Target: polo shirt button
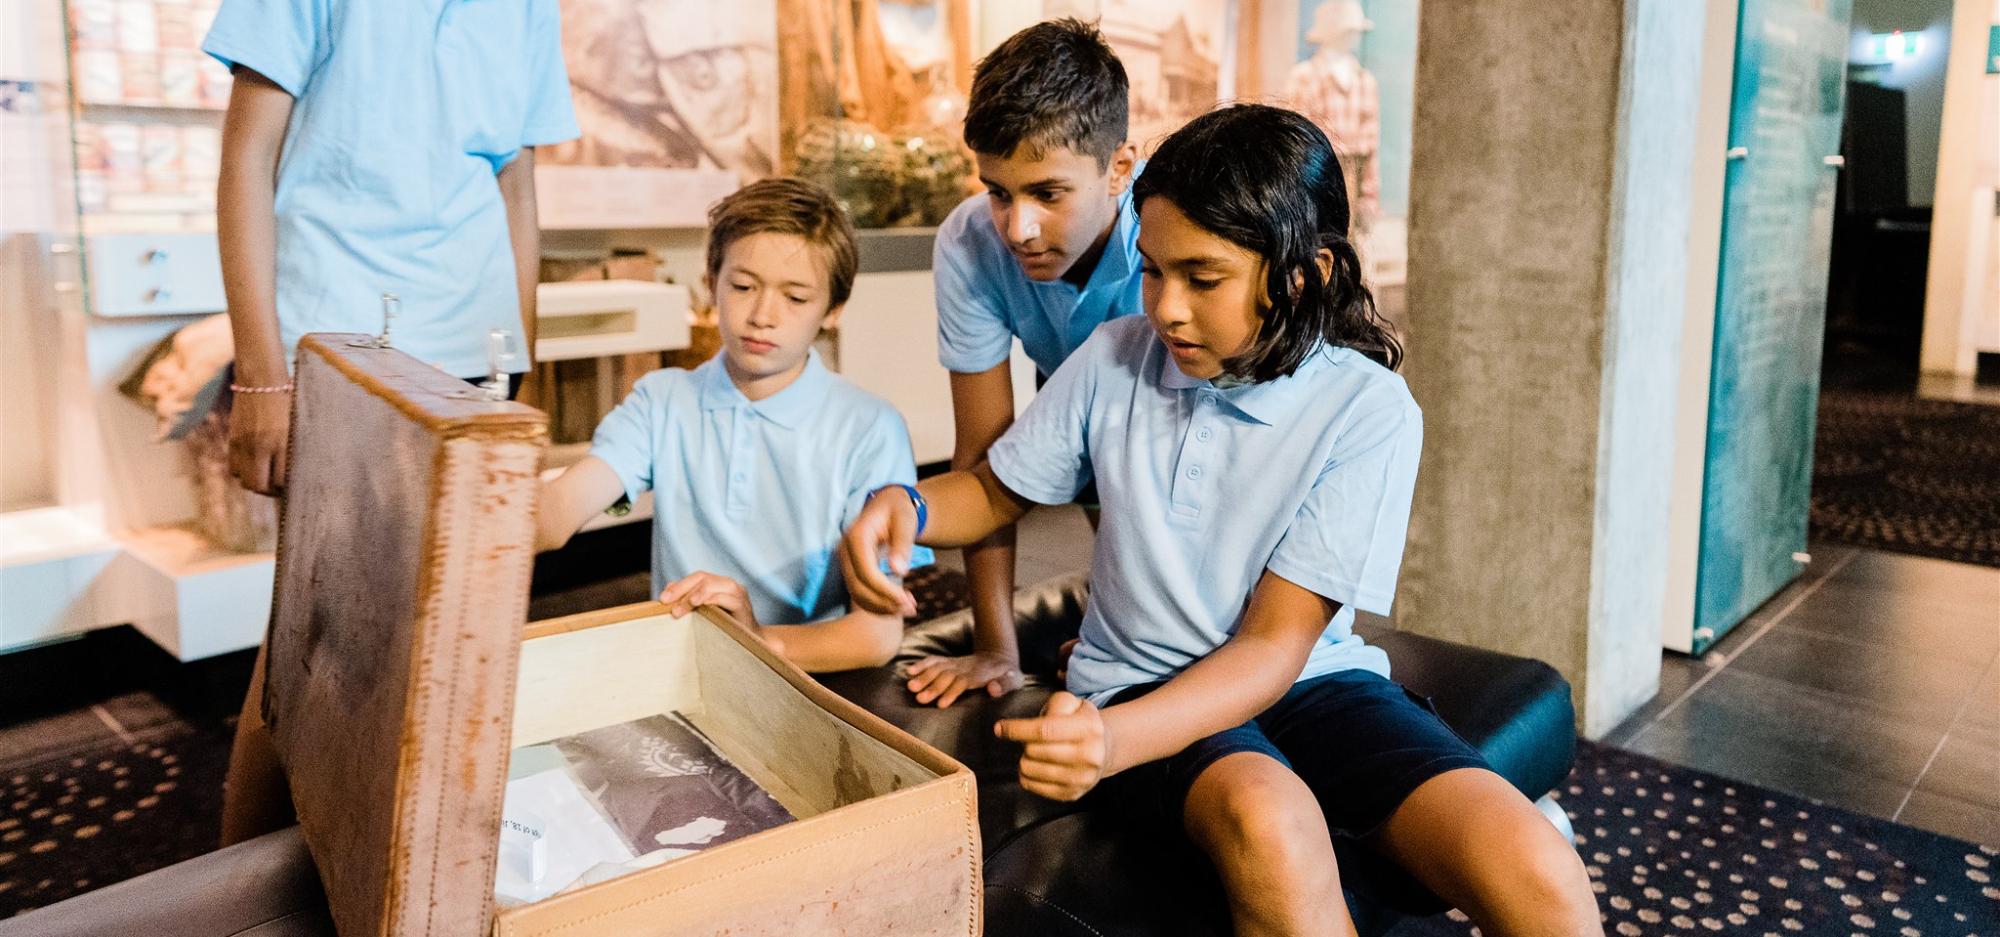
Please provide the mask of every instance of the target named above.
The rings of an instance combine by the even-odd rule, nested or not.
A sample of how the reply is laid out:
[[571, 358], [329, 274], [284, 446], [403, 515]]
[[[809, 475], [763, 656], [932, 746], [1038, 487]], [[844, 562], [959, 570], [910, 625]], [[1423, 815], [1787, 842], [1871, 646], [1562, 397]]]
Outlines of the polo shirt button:
[[1200, 478], [1202, 474], [1202, 470], [1200, 466], [1193, 466], [1188, 469], [1187, 473], [1187, 477], [1191, 479], [1196, 479]]
[[1198, 432], [1197, 437], [1200, 441], [1208, 441], [1212, 435], [1212, 431], [1207, 428], [1203, 428]]

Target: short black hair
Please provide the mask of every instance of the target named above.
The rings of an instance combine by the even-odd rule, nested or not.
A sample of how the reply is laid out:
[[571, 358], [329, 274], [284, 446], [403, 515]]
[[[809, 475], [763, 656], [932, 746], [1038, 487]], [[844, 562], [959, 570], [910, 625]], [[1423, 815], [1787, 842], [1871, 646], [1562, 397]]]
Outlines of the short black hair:
[[1129, 85], [1125, 69], [1096, 26], [1073, 17], [1038, 23], [1012, 35], [978, 63], [975, 69], [964, 126], [965, 143], [975, 152], [1006, 157], [1025, 145], [1031, 154], [1049, 147], [1064, 147], [1094, 157], [1103, 169], [1128, 135]]
[[[1341, 163], [1324, 133], [1308, 119], [1290, 110], [1253, 103], [1218, 108], [1189, 122], [1162, 142], [1133, 186], [1136, 207], [1155, 197], [1168, 199], [1194, 224], [1265, 259], [1269, 302], [1258, 334], [1244, 353], [1222, 363], [1229, 374], [1261, 383], [1292, 374], [1309, 356], [1324, 346], [1350, 347], [1394, 371], [1402, 361], [1402, 346], [1377, 310], [1370, 290], [1364, 285], [1359, 257], [1349, 238], [1350, 208]], [[1317, 259], [1322, 248], [1332, 253], [1331, 269], [1323, 273]]]

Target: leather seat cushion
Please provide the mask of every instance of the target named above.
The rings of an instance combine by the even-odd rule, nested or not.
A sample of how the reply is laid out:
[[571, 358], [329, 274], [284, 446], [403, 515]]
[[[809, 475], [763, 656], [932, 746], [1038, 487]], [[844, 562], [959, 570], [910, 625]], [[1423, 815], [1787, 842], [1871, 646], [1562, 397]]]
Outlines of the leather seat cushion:
[[8, 937], [332, 937], [334, 931], [318, 876], [299, 828], [291, 827], [80, 895], [0, 923], [0, 934]]

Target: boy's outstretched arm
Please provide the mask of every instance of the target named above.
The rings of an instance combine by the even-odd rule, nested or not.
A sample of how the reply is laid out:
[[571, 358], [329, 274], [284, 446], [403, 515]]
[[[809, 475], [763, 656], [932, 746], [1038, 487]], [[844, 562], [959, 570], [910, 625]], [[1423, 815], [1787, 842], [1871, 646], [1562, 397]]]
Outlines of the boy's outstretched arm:
[[[275, 308], [276, 248], [274, 204], [278, 165], [294, 100], [286, 90], [256, 71], [240, 65], [236, 67], [222, 132], [222, 154], [217, 187], [217, 230], [227, 307], [235, 349], [235, 383], [246, 386], [275, 387], [287, 383], [288, 373]], [[291, 395], [286, 393], [237, 394], [230, 420], [229, 461], [232, 473], [247, 489], [270, 495], [278, 494], [285, 482]]]
[[[918, 541], [928, 546], [959, 547], [979, 541], [999, 528], [1014, 524], [1033, 504], [1000, 483], [988, 464], [983, 461], [971, 471], [954, 471], [925, 480], [916, 487], [928, 505], [926, 525], [918, 537], [918, 516], [914, 504], [899, 486], [884, 487], [868, 500], [842, 539], [839, 555], [851, 599], [858, 608], [886, 615], [914, 615], [915, 599], [900, 584], [900, 577], [908, 573], [911, 548]], [[895, 578], [881, 570], [880, 565], [886, 559]]]
[[774, 628], [759, 623], [745, 588], [732, 578], [700, 570], [666, 586], [658, 598], [672, 615], [687, 615], [704, 605], [714, 606], [734, 618], [780, 655], [807, 672], [830, 672], [878, 666], [892, 659], [903, 633], [900, 618], [858, 610], [830, 620]]
[[1039, 718], [1000, 720], [994, 728], [998, 736], [1025, 743], [1019, 778], [1024, 789], [1055, 800], [1076, 800], [1103, 779], [1122, 770], [1173, 755], [1195, 741], [1245, 722], [1280, 699], [1300, 674], [1314, 644], [1340, 605], [1266, 570], [1254, 591], [1237, 634], [1151, 693], [1101, 711], [1088, 702], [1062, 691], [1052, 695]]
[[560, 548], [590, 519], [617, 501], [625, 492], [623, 484], [609, 464], [595, 456], [587, 456], [555, 478], [542, 483], [536, 517], [535, 551], [540, 552]]

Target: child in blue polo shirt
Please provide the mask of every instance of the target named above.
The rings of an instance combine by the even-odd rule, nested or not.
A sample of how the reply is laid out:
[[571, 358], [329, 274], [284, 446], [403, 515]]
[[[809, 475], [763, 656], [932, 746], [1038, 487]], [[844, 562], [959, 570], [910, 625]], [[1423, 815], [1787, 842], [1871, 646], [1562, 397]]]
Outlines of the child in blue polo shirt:
[[290, 402], [288, 373], [298, 337], [312, 331], [379, 333], [383, 327], [384, 294], [396, 294], [402, 310], [391, 331], [395, 346], [457, 377], [485, 377], [489, 330], [506, 329], [520, 336], [531, 354], [539, 257], [533, 149], [578, 137], [561, 50], [556, 0], [225, 0], [202, 46], [235, 74], [225, 125], [217, 209], [224, 282], [235, 343], [237, 395], [231, 421], [231, 469], [249, 489], [275, 495], [283, 486]]
[[[1136, 148], [1127, 141], [1128, 85], [1124, 68], [1095, 27], [1071, 18], [1033, 25], [1009, 38], [978, 64], [970, 92], [964, 134], [987, 192], [961, 203], [939, 228], [933, 253], [941, 362], [950, 373], [956, 437], [952, 468], [971, 469], [1013, 420], [1014, 406], [1008, 359], [1017, 337], [1045, 379], [1104, 322], [1141, 311], [1135, 218], [1129, 188], [1136, 169]], [[1012, 614], [1014, 536], [1011, 524], [965, 550], [972, 587], [976, 648], [969, 657], [924, 659], [912, 665], [909, 686], [919, 702], [948, 706], [966, 691], [1000, 695], [1021, 685]]]
[[[223, 0], [202, 47], [234, 74], [223, 134], [217, 193], [217, 234], [235, 356], [230, 436], [231, 473], [248, 489], [273, 496], [284, 489], [291, 403], [289, 374], [297, 341], [305, 332], [381, 332], [385, 293], [399, 296], [401, 313], [391, 329], [393, 345], [458, 377], [485, 377], [489, 330], [514, 330], [532, 351], [539, 256], [533, 149], [578, 137], [560, 43], [558, 0]], [[262, 660], [260, 652], [231, 758], [222, 823], [225, 846], [293, 822], [283, 780], [260, 719]]]
[[554, 549], [617, 499], [654, 491], [653, 589], [676, 615], [710, 603], [732, 614], [804, 670], [831, 671], [886, 663], [901, 640], [899, 616], [848, 609], [844, 581], [832, 564], [840, 533], [875, 488], [915, 482], [912, 449], [902, 417], [891, 405], [827, 370], [812, 347], [813, 339], [839, 319], [858, 270], [853, 227], [830, 193], [795, 178], [753, 183], [711, 208], [706, 281], [718, 307], [722, 352], [694, 370], [666, 369], [647, 374], [597, 428], [590, 455], [544, 486], [537, 526], [537, 549]]
[[[1019, 770], [1023, 788], [1062, 801], [1102, 788], [1097, 802], [1138, 822], [1186, 834], [1211, 860], [1225, 885], [1237, 934], [1353, 934], [1341, 888], [1389, 902], [1418, 885], [1464, 910], [1487, 934], [1602, 934], [1589, 881], [1576, 851], [1530, 802], [1416, 698], [1388, 678], [1388, 658], [1352, 632], [1353, 608], [1386, 614], [1393, 596], [1421, 445], [1421, 413], [1393, 369], [1402, 355], [1362, 286], [1340, 166], [1323, 133], [1291, 111], [1245, 104], [1200, 116], [1163, 143], [1136, 184], [1147, 318], [1107, 323], [1061, 368], [981, 465], [873, 498], [842, 542], [856, 604], [893, 610], [911, 598], [872, 565], [885, 551], [896, 569], [915, 540], [942, 547], [975, 541], [1038, 503], [1063, 503], [1094, 478], [1104, 507], [1080, 639], [1068, 664], [1068, 692], [1053, 694], [1038, 718], [999, 721], [996, 734], [1025, 744]], [[1375, 862], [1341, 861], [1372, 851]]]

